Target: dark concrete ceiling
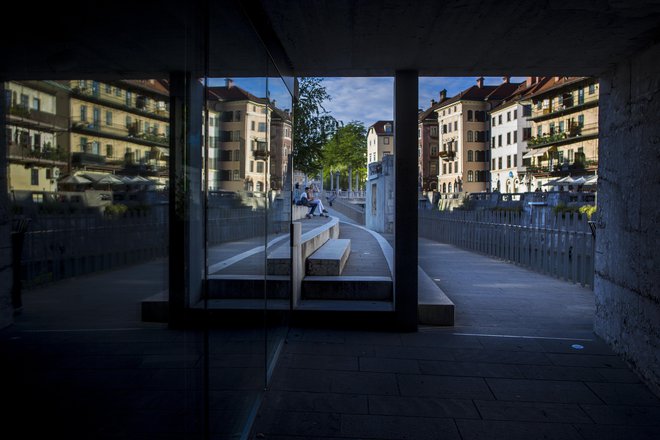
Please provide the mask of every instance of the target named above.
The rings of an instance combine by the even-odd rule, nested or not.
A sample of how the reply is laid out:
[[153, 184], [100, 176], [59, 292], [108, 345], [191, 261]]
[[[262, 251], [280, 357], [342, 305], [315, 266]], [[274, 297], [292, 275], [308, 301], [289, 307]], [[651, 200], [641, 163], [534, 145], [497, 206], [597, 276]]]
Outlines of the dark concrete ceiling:
[[[216, 1], [190, 0], [136, 1], [120, 0], [110, 3], [78, 1], [46, 4], [20, 4], [2, 29], [0, 76], [7, 78], [145, 77], [164, 75], [170, 71], [203, 66], [205, 19], [209, 21], [209, 72], [212, 77], [267, 75], [266, 55], [252, 25], [262, 30], [259, 35], [272, 47], [282, 47], [298, 76], [372, 76], [391, 75], [397, 69], [416, 69], [423, 75], [597, 75], [635, 52], [656, 43], [660, 34], [660, 1], [630, 0], [513, 1], [493, 0], [274, 0]], [[254, 20], [255, 5], [266, 19]], [[249, 20], [240, 4], [247, 5]]]

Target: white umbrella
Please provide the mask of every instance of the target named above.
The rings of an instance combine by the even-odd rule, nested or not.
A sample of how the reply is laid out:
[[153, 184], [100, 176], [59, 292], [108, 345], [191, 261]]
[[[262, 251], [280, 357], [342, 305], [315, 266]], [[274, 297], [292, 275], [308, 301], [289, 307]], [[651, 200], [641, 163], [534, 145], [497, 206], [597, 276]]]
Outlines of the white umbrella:
[[573, 184], [578, 186], [583, 185], [585, 184], [586, 180], [583, 176], [581, 176], [579, 177], [573, 181]]
[[567, 176], [566, 176], [557, 180], [556, 183], [562, 185], [569, 184], [567, 185], [574, 184], [574, 179], [569, 175]]
[[70, 175], [60, 180], [59, 181], [60, 184], [90, 184], [93, 182], [92, 181], [82, 176], [78, 175]]

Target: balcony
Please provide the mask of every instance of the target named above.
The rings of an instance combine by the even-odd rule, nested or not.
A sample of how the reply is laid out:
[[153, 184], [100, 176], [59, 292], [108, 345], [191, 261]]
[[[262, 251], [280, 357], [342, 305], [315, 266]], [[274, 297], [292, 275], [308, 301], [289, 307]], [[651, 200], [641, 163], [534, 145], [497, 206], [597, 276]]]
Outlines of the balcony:
[[88, 88], [73, 87], [71, 91], [73, 96], [82, 100], [113, 108], [135, 114], [139, 114], [146, 117], [151, 118], [165, 122], [169, 122], [169, 112], [164, 108], [156, 106], [147, 106], [145, 100], [136, 99], [135, 105], [127, 105], [125, 99], [116, 97], [113, 95], [109, 95], [98, 92], [95, 93], [92, 88]]
[[106, 137], [112, 139], [120, 140], [150, 146], [154, 146], [169, 147], [169, 139], [166, 135], [139, 131], [137, 124], [133, 124], [127, 128], [118, 125], [114, 126], [101, 125], [100, 122], [92, 122], [80, 121], [72, 124], [72, 130], [76, 132]]
[[456, 152], [451, 150], [447, 151], [443, 151], [445, 150], [439, 152], [439, 157], [446, 161], [452, 161], [455, 159], [456, 153]]
[[567, 131], [552, 134], [539, 137], [532, 137], [527, 141], [529, 147], [539, 148], [552, 145], [562, 145], [571, 143], [580, 140], [592, 139], [598, 137], [598, 123], [583, 125], [577, 125], [572, 127]]
[[66, 130], [68, 127], [68, 118], [62, 116], [33, 109], [18, 105], [13, 105], [9, 107], [8, 122], [9, 124], [50, 132]]
[[583, 103], [575, 104], [569, 102], [561, 105], [562, 106], [555, 106], [540, 110], [534, 109], [529, 120], [536, 122], [538, 122], [554, 118], [563, 116], [567, 114], [574, 113], [586, 109], [598, 106], [599, 100], [599, 95], [596, 94], [585, 96]]
[[64, 150], [60, 148], [53, 148], [47, 145], [42, 148], [41, 150], [33, 149], [30, 145], [11, 142], [8, 146], [8, 156], [11, 161], [26, 163], [51, 163], [66, 164], [68, 161], [68, 153]]

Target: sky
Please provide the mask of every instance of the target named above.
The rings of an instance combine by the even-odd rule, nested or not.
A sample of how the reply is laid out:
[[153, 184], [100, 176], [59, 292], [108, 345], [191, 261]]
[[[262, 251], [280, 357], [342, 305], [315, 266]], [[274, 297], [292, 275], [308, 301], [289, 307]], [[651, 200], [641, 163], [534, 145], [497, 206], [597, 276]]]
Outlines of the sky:
[[[394, 82], [392, 77], [330, 77], [323, 79], [323, 85], [332, 99], [325, 103], [325, 107], [336, 119], [345, 123], [356, 120], [363, 122], [367, 128], [378, 120], [393, 120], [393, 86]], [[439, 91], [446, 88], [448, 98], [477, 83], [475, 77], [419, 77], [419, 108], [426, 109], [430, 106], [431, 99], [439, 100]], [[270, 98], [276, 100], [276, 106], [283, 109], [291, 109], [290, 97], [286, 88], [281, 80], [277, 78], [269, 78], [266, 86], [266, 78], [233, 78], [235, 84], [260, 97], [265, 96], [267, 87], [270, 93]], [[496, 85], [502, 82], [502, 77], [485, 77], [484, 84], [489, 85]], [[224, 85], [224, 79], [212, 79], [209, 85]], [[524, 81], [525, 77], [511, 77], [512, 82]]]

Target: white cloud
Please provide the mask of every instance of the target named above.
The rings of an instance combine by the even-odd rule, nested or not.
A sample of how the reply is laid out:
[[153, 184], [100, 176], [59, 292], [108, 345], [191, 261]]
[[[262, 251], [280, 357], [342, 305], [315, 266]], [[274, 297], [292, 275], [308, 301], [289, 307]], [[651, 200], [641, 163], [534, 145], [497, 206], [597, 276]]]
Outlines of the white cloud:
[[326, 108], [336, 119], [347, 123], [353, 120], [362, 121], [367, 127], [379, 120], [393, 120], [393, 78], [389, 77], [382, 78], [350, 77], [324, 78], [322, 83], [332, 99], [325, 104]]

